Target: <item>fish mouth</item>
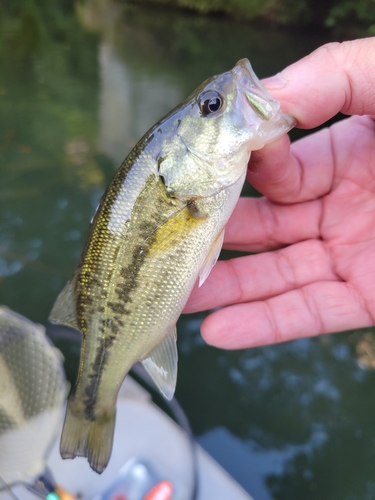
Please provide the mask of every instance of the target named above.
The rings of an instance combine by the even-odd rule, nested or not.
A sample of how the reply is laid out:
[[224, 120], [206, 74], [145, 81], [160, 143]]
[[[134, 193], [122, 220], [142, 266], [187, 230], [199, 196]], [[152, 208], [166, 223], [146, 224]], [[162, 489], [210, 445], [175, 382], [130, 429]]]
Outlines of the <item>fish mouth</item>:
[[232, 72], [240, 87], [246, 96], [248, 102], [253, 109], [262, 120], [271, 120], [279, 110], [279, 103], [269, 94], [256, 75], [248, 59], [240, 59], [232, 70]]
[[231, 72], [236, 80], [242, 94], [241, 105], [244, 106], [248, 105], [252, 111], [249, 121], [256, 129], [256, 135], [258, 135], [260, 140], [260, 146], [254, 145], [253, 149], [259, 149], [266, 144], [275, 140], [291, 130], [296, 124], [296, 120], [290, 115], [281, 111], [279, 101], [273, 98], [260, 81], [254, 72], [248, 59], [240, 59]]

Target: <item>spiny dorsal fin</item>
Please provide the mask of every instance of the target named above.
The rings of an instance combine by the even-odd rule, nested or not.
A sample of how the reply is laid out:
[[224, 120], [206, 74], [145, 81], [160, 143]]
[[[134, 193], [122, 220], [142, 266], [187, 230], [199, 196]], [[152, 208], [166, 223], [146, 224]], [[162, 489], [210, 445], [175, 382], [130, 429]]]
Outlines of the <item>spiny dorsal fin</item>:
[[210, 273], [213, 267], [216, 263], [219, 257], [223, 242], [224, 238], [224, 228], [214, 241], [207, 256], [206, 257], [202, 267], [199, 274], [199, 287], [203, 285]]
[[147, 358], [142, 361], [143, 365], [150, 375], [155, 383], [163, 394], [168, 400], [171, 400], [174, 394], [177, 377], [177, 362], [178, 358], [176, 342], [176, 327], [174, 327], [172, 331], [165, 336], [161, 343], [158, 344], [149, 354]]
[[76, 271], [60, 293], [56, 300], [49, 317], [49, 321], [55, 324], [60, 324], [68, 326], [73, 328], [79, 330], [77, 318], [76, 308], [75, 291], [75, 285], [77, 277], [77, 271]]

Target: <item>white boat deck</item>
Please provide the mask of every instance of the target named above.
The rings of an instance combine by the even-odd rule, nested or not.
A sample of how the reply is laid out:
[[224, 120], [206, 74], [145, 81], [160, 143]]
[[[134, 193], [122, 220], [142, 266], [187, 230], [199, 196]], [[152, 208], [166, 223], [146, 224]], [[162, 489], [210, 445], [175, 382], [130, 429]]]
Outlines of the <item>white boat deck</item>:
[[[86, 459], [80, 457], [73, 460], [63, 460], [60, 456], [58, 439], [54, 444], [48, 458], [47, 465], [52, 472], [56, 482], [79, 500], [92, 500], [109, 487], [118, 478], [118, 472], [124, 464], [132, 459], [137, 459], [150, 463], [160, 479], [165, 479], [172, 482], [174, 489], [173, 500], [190, 500], [193, 480], [193, 470], [191, 444], [184, 431], [156, 405], [152, 401], [148, 393], [128, 375], [121, 389], [118, 400], [114, 444], [111, 459], [105, 471], [100, 476], [91, 470]], [[199, 475], [197, 500], [253, 500], [216, 461], [205, 452], [200, 446], [196, 445]], [[16, 486], [13, 490], [19, 500], [35, 500], [35, 496], [29, 492], [22, 486]], [[1, 500], [15, 499], [5, 489], [0, 495]], [[40, 435], [40, 431], [34, 433]]]
[[[57, 444], [52, 450], [48, 463], [58, 483], [62, 485], [75, 496], [79, 496], [83, 500], [90, 500], [110, 485], [115, 479], [121, 466], [128, 460], [134, 457], [151, 462], [153, 466], [162, 478], [171, 480], [175, 489], [174, 500], [187, 500], [191, 490], [192, 470], [190, 444], [183, 430], [151, 401], [149, 394], [128, 376], [121, 389], [117, 405], [117, 417], [113, 453], [107, 469], [100, 476], [92, 471], [85, 459], [61, 460]], [[198, 500], [253, 500], [202, 448], [197, 445], [197, 452], [199, 468]]]

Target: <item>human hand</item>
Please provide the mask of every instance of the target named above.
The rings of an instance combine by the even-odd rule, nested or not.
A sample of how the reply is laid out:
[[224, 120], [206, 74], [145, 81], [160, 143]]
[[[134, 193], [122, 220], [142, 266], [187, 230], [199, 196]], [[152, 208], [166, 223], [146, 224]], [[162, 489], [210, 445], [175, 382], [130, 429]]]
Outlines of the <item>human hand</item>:
[[295, 117], [300, 128], [312, 128], [323, 123], [340, 111], [353, 116], [293, 143], [286, 137], [252, 154], [247, 179], [265, 197], [261, 198], [241, 198], [226, 228], [224, 248], [261, 253], [218, 262], [203, 286], [194, 290], [184, 311], [189, 312], [227, 306], [212, 313], [202, 323], [201, 332], [207, 342], [222, 348], [234, 349], [267, 344], [331, 332], [373, 325], [375, 321], [375, 122], [375, 48], [375, 37], [355, 41], [326, 45], [285, 69], [282, 73], [263, 82], [271, 94], [281, 102], [282, 109]]

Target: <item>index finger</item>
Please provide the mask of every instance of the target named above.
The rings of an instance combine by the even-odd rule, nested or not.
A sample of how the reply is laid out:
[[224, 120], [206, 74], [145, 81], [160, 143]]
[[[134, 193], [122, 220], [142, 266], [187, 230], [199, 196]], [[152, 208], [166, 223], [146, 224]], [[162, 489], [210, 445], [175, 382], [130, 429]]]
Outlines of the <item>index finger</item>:
[[371, 38], [326, 44], [299, 61], [291, 65], [274, 77], [262, 81], [273, 96], [281, 102], [283, 110], [296, 118], [300, 128], [313, 128], [325, 122], [339, 112], [350, 115], [375, 114], [375, 66], [373, 62], [375, 58], [375, 37]]

